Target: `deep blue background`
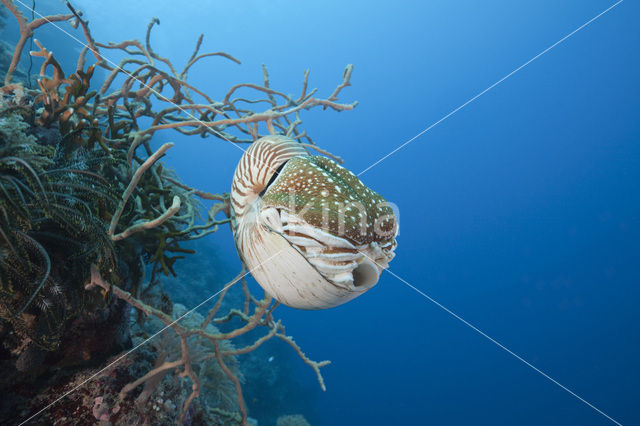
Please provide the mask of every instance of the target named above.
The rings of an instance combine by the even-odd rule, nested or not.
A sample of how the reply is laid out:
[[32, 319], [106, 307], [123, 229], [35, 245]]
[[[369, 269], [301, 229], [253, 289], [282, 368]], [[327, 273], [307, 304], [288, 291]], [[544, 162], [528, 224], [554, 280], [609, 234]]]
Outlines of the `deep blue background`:
[[[392, 271], [479, 328], [623, 424], [640, 424], [640, 314], [637, 306], [640, 301], [640, 73], [640, 5], [627, 0], [607, 14], [362, 176], [363, 181], [399, 206], [402, 226]], [[303, 115], [305, 127], [317, 143], [346, 159], [346, 168], [359, 172], [611, 5], [613, 1], [394, 1], [303, 1], [175, 2], [118, 0], [106, 2], [76, 1], [90, 19], [97, 40], [142, 39], [151, 15], [162, 21], [152, 36], [155, 50], [181, 63], [190, 56], [197, 34], [205, 32], [204, 50], [226, 50], [244, 62], [239, 66], [214, 57], [205, 60], [190, 73], [190, 82], [218, 99], [234, 82], [261, 82], [261, 63], [268, 64], [274, 88], [297, 94], [305, 68], [311, 68], [310, 84], [327, 97], [341, 78], [344, 65], [354, 63], [353, 86], [343, 91], [341, 100], [361, 102], [354, 112], [313, 111]], [[375, 289], [345, 306], [319, 313], [277, 308], [289, 331], [312, 358], [333, 360], [324, 371], [328, 392], [313, 391], [314, 413], [303, 413], [316, 424], [608, 424], [605, 418], [502, 350], [387, 273]], [[186, 183], [211, 192], [226, 191], [241, 151], [222, 140], [186, 138], [169, 131], [157, 139], [178, 141], [167, 157]], [[209, 237], [225, 256], [230, 278], [238, 264], [229, 231]], [[36, 34], [63, 56], [74, 42], [52, 27]], [[313, 373], [295, 357], [289, 359], [291, 373], [317, 390]], [[65, 10], [59, 1], [39, 4], [41, 11]], [[193, 296], [205, 300], [210, 292]]]

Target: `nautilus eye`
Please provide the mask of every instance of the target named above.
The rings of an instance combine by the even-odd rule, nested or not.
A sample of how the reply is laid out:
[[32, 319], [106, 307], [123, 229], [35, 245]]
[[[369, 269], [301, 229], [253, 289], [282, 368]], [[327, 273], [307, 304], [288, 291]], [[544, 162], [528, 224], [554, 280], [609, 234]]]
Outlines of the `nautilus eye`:
[[234, 237], [239, 254], [258, 283], [278, 301], [292, 307], [304, 309], [321, 309], [333, 307], [349, 301], [368, 290], [378, 282], [380, 274], [394, 256], [398, 226], [392, 209], [385, 199], [366, 186], [352, 173], [326, 157], [309, 155], [301, 145], [288, 137], [272, 135], [264, 137], [253, 143], [242, 157], [235, 171], [231, 192]]

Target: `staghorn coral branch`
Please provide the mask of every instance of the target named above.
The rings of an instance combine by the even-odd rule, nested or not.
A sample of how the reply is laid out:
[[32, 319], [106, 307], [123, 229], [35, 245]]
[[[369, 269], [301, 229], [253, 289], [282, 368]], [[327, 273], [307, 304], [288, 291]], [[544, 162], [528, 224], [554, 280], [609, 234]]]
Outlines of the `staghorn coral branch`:
[[82, 18], [82, 13], [78, 11], [66, 0], [66, 5], [75, 17], [76, 18], [76, 22], [80, 24], [83, 30], [84, 35], [87, 41], [87, 47], [91, 50], [97, 61], [97, 64], [102, 67], [109, 70], [113, 68], [108, 65], [100, 53], [95, 41], [92, 36], [88, 25], [88, 21]]
[[[270, 89], [270, 80], [268, 70], [265, 64], [262, 64], [263, 76], [263, 83], [265, 88]], [[273, 95], [273, 93], [268, 93], [268, 96], [270, 103], [274, 106], [278, 105]]]
[[218, 341], [216, 339], [214, 342], [216, 358], [221, 368], [227, 376], [234, 384], [236, 390], [238, 401], [238, 405], [242, 415], [241, 424], [246, 426], [247, 422], [247, 413], [244, 401], [241, 385], [238, 378], [232, 373], [223, 360]]
[[317, 378], [323, 391], [326, 391], [326, 389], [322, 375], [320, 371], [320, 368], [330, 364], [332, 362], [327, 360], [319, 362], [314, 361], [309, 359], [293, 339], [293, 337], [284, 334], [284, 327], [281, 327], [281, 330], [275, 335], [279, 338], [283, 340], [289, 344], [298, 354], [303, 361], [313, 369], [317, 376]]
[[[245, 299], [243, 307], [243, 311], [244, 315], [248, 315], [251, 298], [251, 297], [247, 283], [244, 277], [241, 280], [242, 289], [245, 297]], [[245, 269], [243, 265], [243, 273]]]
[[[166, 151], [174, 145], [173, 143], [167, 143], [163, 145], [139, 167], [134, 174], [127, 188], [122, 196], [120, 203], [113, 216], [108, 231], [108, 235], [112, 237], [114, 236], [115, 230], [126, 203], [145, 171], [151, 167]], [[178, 210], [179, 208], [179, 198], [178, 200]], [[175, 205], [175, 198], [174, 203]]]
[[171, 70], [174, 76], [178, 76], [170, 60], [166, 59], [168, 58], [161, 57], [153, 51], [150, 41], [150, 37], [151, 31], [154, 25], [160, 25], [160, 20], [155, 16], [148, 25], [146, 35], [145, 41], [146, 49], [150, 56], [160, 61], [165, 63]]
[[189, 126], [190, 127], [212, 127], [227, 126], [240, 123], [248, 123], [255, 124], [261, 122], [265, 122], [292, 114], [303, 109], [308, 109], [320, 105], [325, 107], [329, 107], [337, 111], [351, 110], [357, 106], [357, 102], [349, 104], [341, 104], [322, 99], [318, 99], [311, 97], [302, 103], [291, 108], [280, 112], [269, 111], [257, 114], [249, 115], [234, 119], [224, 119], [211, 122], [196, 121], [192, 120], [179, 122], [161, 124], [150, 127], [140, 132], [144, 134], [151, 134], [159, 130]]
[[308, 84], [308, 80], [310, 72], [310, 71], [311, 70], [307, 69], [304, 74], [303, 83], [302, 87], [301, 94], [297, 101], [298, 103], [302, 102], [305, 98]]
[[329, 101], [333, 101], [337, 100], [339, 95], [340, 91], [346, 87], [351, 86], [350, 80], [353, 69], [353, 64], [348, 64], [345, 69], [343, 76], [344, 79], [342, 83], [336, 87], [334, 91], [328, 99]]
[[[222, 101], [223, 104], [230, 104], [230, 98], [233, 93], [240, 88], [245, 87], [260, 91], [265, 93], [270, 96], [275, 95], [281, 96], [283, 99], [288, 100], [288, 96], [281, 92], [271, 89], [266, 86], [260, 86], [255, 84], [247, 83], [242, 83], [234, 86], [229, 90]], [[268, 84], [268, 73], [265, 78], [266, 78]]]
[[193, 53], [187, 64], [179, 76], [182, 79], [186, 78], [188, 70], [194, 64], [201, 59], [207, 57], [216, 56], [220, 56], [230, 60], [238, 64], [242, 63], [237, 59], [231, 55], [225, 52], [211, 52], [198, 55], [198, 52], [200, 48], [204, 35], [202, 33], [198, 39]]
[[128, 237], [133, 234], [142, 231], [154, 228], [160, 225], [168, 220], [173, 216], [180, 210], [181, 202], [179, 196], [174, 196], [172, 205], [160, 216], [153, 220], [143, 222], [135, 224], [131, 226], [121, 233], [114, 235], [112, 238], [113, 241], [118, 241]]
[[76, 73], [83, 70], [86, 63], [86, 54], [90, 47], [86, 46], [82, 48], [81, 52], [78, 57], [76, 69]]
[[233, 317], [237, 317], [246, 322], [247, 321], [249, 320], [249, 315], [239, 310], [235, 309], [231, 309], [225, 316], [217, 318], [214, 318], [211, 322], [215, 324], [221, 324], [230, 321]]
[[[191, 364], [191, 357], [187, 343], [187, 336], [183, 334], [180, 335], [182, 360], [183, 360], [184, 370], [181, 374], [182, 377], [186, 376], [190, 378], [192, 382], [192, 391], [191, 393], [183, 405], [182, 412], [178, 423], [183, 425], [189, 407], [194, 399], [198, 397], [200, 393], [200, 384], [197, 376], [193, 370]], [[218, 362], [222, 362], [221, 366], [224, 364], [222, 359]], [[217, 340], [214, 343], [217, 349]]]
[[[129, 55], [142, 55], [147, 56], [148, 61], [152, 63], [152, 58], [148, 54], [142, 45], [138, 40], [132, 39], [134, 40], [126, 40], [122, 42], [118, 43], [109, 42], [105, 44], [106, 43], [95, 42], [96, 46], [101, 48], [110, 49], [118, 49], [122, 50]], [[127, 49], [132, 46], [137, 47], [138, 51]]]
[[[245, 325], [230, 332], [218, 334], [217, 339], [231, 339], [246, 333], [261, 324], [262, 318], [272, 300], [272, 296], [266, 294], [264, 299], [256, 308], [253, 315], [248, 317], [241, 313], [239, 313], [242, 319], [246, 321]], [[206, 337], [206, 331], [202, 328], [193, 331], [193, 333]], [[203, 324], [205, 328], [208, 323], [205, 321]]]
[[30, 22], [28, 22], [12, 0], [0, 0], [9, 10], [14, 16], [18, 22], [20, 33], [20, 37], [16, 45], [9, 67], [5, 76], [4, 83], [6, 85], [10, 84], [12, 76], [16, 69], [22, 52], [27, 40], [33, 36], [34, 30], [47, 23], [64, 21], [68, 21], [75, 16], [73, 14], [63, 15], [52, 15], [36, 19]]
[[222, 355], [239, 355], [248, 353], [256, 349], [260, 346], [265, 342], [269, 340], [276, 335], [281, 324], [279, 321], [272, 326], [267, 334], [257, 339], [254, 343], [241, 348], [222, 352]]
[[[146, 65], [142, 60], [131, 58], [124, 58], [110, 73], [108, 77], [107, 77], [99, 90], [100, 94], [105, 94], [108, 90], [116, 77], [122, 72], [127, 72], [123, 69], [127, 64]], [[113, 94], [108, 98], [111, 103], [115, 103], [116, 98]], [[132, 55], [137, 54], [127, 50], [123, 48], [124, 51]], [[104, 45], [101, 46], [105, 47]]]
[[229, 198], [229, 194], [223, 193], [222, 195], [218, 194], [213, 194], [203, 191], [192, 188], [176, 180], [169, 177], [164, 176], [163, 178], [168, 181], [177, 186], [187, 190], [197, 196], [204, 199], [224, 202], [228, 204]]
[[153, 379], [162, 374], [163, 375], [172, 370], [176, 369], [184, 364], [184, 360], [181, 358], [177, 360], [169, 362], [164, 362], [160, 365], [155, 367], [146, 374], [145, 375], [126, 385], [119, 391], [120, 399], [124, 399], [125, 396], [140, 385], [145, 383]]
[[191, 64], [195, 62], [194, 60], [197, 56], [201, 46], [204, 38], [204, 34], [201, 33], [196, 42], [196, 45], [192, 54], [187, 64], [183, 70], [180, 74], [180, 77], [183, 78], [186, 76], [188, 69], [190, 65]]
[[333, 154], [321, 148], [314, 144], [301, 143], [301, 145], [305, 147], [306, 148], [312, 149], [322, 154], [331, 158], [340, 164], [344, 164], [344, 160], [340, 157]]
[[[189, 377], [193, 383], [192, 390], [183, 407], [181, 416], [183, 420], [187, 409], [193, 400], [199, 396], [200, 388], [199, 380], [191, 368], [192, 360], [186, 340], [191, 336], [197, 335], [209, 340], [214, 344], [214, 354], [204, 356], [196, 361], [201, 361], [215, 357], [220, 367], [235, 386], [237, 397], [243, 420], [246, 421], [246, 408], [239, 379], [233, 374], [224, 361], [223, 356], [246, 354], [254, 350], [273, 337], [277, 337], [286, 342], [293, 348], [303, 361], [313, 369], [323, 390], [326, 389], [320, 369], [330, 363], [330, 361], [317, 362], [308, 358], [291, 336], [286, 335], [281, 321], [274, 321], [272, 317], [273, 310], [278, 304], [271, 305], [272, 298], [266, 294], [265, 299], [257, 303], [253, 316], [248, 316], [241, 312], [232, 309], [229, 315], [236, 316], [242, 319], [247, 325], [229, 333], [211, 333], [205, 329], [219, 309], [223, 298], [228, 288], [242, 279], [246, 274], [243, 269], [233, 280], [226, 284], [216, 304], [210, 311], [205, 321], [198, 328], [187, 328], [179, 324], [180, 320], [185, 317], [188, 313], [175, 320], [167, 314], [143, 302], [124, 290], [112, 285], [103, 279], [97, 267], [92, 264], [90, 282], [85, 287], [88, 291], [97, 286], [107, 292], [112, 292], [114, 297], [123, 300], [146, 314], [155, 316], [163, 322], [167, 328], [171, 328], [181, 339], [181, 357], [174, 361], [166, 361], [162, 360], [152, 369], [144, 375], [122, 388], [120, 392], [121, 399], [137, 387], [172, 370], [183, 367], [181, 375]], [[238, 349], [220, 350], [219, 341], [245, 334], [259, 325], [268, 327], [269, 331], [253, 343]], [[249, 294], [245, 294], [247, 298], [252, 298]]]

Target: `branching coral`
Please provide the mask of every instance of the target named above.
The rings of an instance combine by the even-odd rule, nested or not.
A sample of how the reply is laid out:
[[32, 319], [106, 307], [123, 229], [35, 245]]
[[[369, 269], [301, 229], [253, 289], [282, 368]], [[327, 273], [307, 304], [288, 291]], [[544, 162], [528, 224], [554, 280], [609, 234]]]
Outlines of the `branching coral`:
[[[233, 284], [243, 279], [246, 274], [241, 274], [225, 286], [218, 300], [205, 319], [198, 327], [186, 327], [180, 323], [181, 317], [176, 320], [169, 315], [140, 301], [127, 292], [109, 284], [99, 274], [95, 266], [92, 270], [91, 282], [88, 287], [98, 286], [107, 292], [113, 292], [114, 296], [127, 302], [147, 315], [154, 315], [179, 336], [181, 343], [181, 357], [173, 361], [165, 361], [134, 382], [123, 388], [122, 396], [142, 384], [157, 377], [167, 371], [180, 367], [184, 369], [181, 374], [190, 378], [193, 384], [192, 393], [183, 406], [182, 417], [186, 414], [189, 405], [195, 397], [199, 396], [201, 387], [199, 378], [194, 372], [191, 365], [215, 357], [220, 367], [235, 385], [238, 401], [238, 406], [242, 416], [242, 423], [246, 423], [247, 413], [239, 378], [227, 365], [224, 358], [251, 352], [270, 339], [276, 337], [286, 342], [297, 352], [304, 362], [315, 371], [321, 387], [325, 389], [324, 381], [320, 372], [320, 368], [329, 364], [329, 361], [316, 362], [307, 357], [291, 336], [286, 335], [284, 326], [273, 318], [273, 311], [278, 304], [272, 302], [272, 297], [266, 294], [263, 300], [257, 300], [245, 289], [245, 302], [242, 310], [232, 309], [225, 315], [216, 317], [228, 289]], [[221, 350], [221, 346], [228, 340], [245, 334], [259, 326], [267, 329], [266, 333], [252, 343], [243, 347]], [[199, 358], [193, 358], [188, 341], [193, 336], [198, 336], [213, 343], [215, 349], [213, 353]], [[228, 322], [235, 318], [241, 319], [245, 325], [230, 332], [221, 333], [208, 328], [210, 324], [222, 324]], [[254, 307], [252, 315], [249, 311], [250, 305]]]
[[20, 32], [20, 37], [15, 47], [13, 57], [6, 74], [4, 83], [6, 85], [10, 84], [12, 76], [17, 67], [21, 54], [28, 39], [33, 36], [34, 30], [48, 23], [54, 22], [67, 21], [74, 17], [72, 14], [65, 14], [53, 15], [39, 18], [29, 22], [19, 10], [12, 0], [0, 0], [5, 7], [14, 15], [18, 23]]
[[[143, 388], [135, 400], [143, 404], [163, 376], [172, 373], [189, 382], [192, 389], [182, 404], [179, 422], [185, 421], [193, 402], [210, 383], [202, 383], [205, 368], [215, 368], [235, 390], [237, 413], [229, 412], [229, 404], [218, 412], [245, 425], [248, 418], [235, 356], [251, 352], [273, 337], [286, 342], [314, 371], [323, 390], [325, 385], [319, 368], [330, 363], [310, 360], [273, 314], [277, 305], [267, 293], [261, 300], [250, 293], [243, 272], [221, 291], [216, 303], [199, 325], [183, 321], [192, 312], [176, 317], [170, 300], [155, 304], [144, 298], [156, 288], [159, 273], [175, 275], [174, 263], [193, 251], [183, 248], [180, 243], [209, 235], [231, 220], [228, 193], [213, 194], [187, 186], [159, 160], [173, 144], [165, 144], [154, 152], [150, 144], [156, 132], [172, 128], [184, 135], [210, 136], [235, 144], [249, 144], [267, 133], [289, 135], [304, 146], [341, 161], [338, 157], [317, 146], [302, 127], [300, 112], [315, 107], [340, 111], [353, 109], [358, 103], [338, 103], [338, 96], [350, 83], [353, 67], [348, 64], [339, 84], [327, 98], [317, 97], [317, 89], [309, 89], [309, 71], [305, 72], [299, 96], [288, 95], [271, 87], [266, 66], [261, 84], [243, 83], [232, 86], [219, 102], [186, 81], [190, 68], [206, 57], [218, 57], [241, 63], [226, 52], [199, 53], [204, 38], [200, 35], [193, 52], [180, 72], [169, 59], [161, 56], [151, 47], [151, 31], [160, 21], [154, 17], [148, 26], [144, 43], [134, 39], [116, 43], [96, 43], [82, 14], [67, 3], [70, 12], [28, 22], [11, 0], [0, 0], [18, 22], [21, 34], [2, 88], [4, 113], [17, 112], [29, 116], [28, 125], [14, 127], [18, 133], [5, 135], [0, 150], [0, 237], [1, 317], [16, 324], [46, 318], [45, 311], [61, 310], [60, 318], [48, 319], [59, 331], [40, 333], [50, 341], [35, 340], [48, 350], [54, 349], [67, 319], [89, 309], [99, 309], [95, 303], [78, 303], [76, 309], [69, 310], [69, 295], [84, 294], [89, 299], [122, 300], [145, 316], [157, 318], [168, 329], [156, 343], [157, 357], [155, 367], [120, 390], [121, 401]], [[75, 28], [81, 28], [86, 41], [74, 72], [69, 75], [42, 42], [36, 41], [39, 50], [30, 54], [42, 59], [38, 92], [10, 83], [26, 40], [46, 21], [68, 21]], [[244, 297], [242, 306], [219, 314], [229, 285], [241, 281]], [[259, 328], [265, 332], [253, 342], [236, 348], [229, 341]], [[47, 143], [26, 134], [53, 130], [59, 132], [58, 140]], [[108, 71], [98, 90], [92, 90], [92, 78], [97, 67]], [[125, 55], [119, 64], [112, 63], [103, 53], [116, 50]], [[242, 324], [228, 332], [220, 332], [214, 325], [229, 324]], [[204, 219], [200, 199], [213, 202]], [[179, 347], [179, 358], [171, 357], [166, 346]], [[88, 51], [93, 54], [96, 63], [86, 67]], [[51, 268], [52, 252], [60, 262]], [[37, 311], [34, 300], [46, 307]], [[32, 330], [24, 323], [20, 329]], [[52, 303], [54, 293], [60, 300]], [[70, 268], [74, 274], [63, 275]]]

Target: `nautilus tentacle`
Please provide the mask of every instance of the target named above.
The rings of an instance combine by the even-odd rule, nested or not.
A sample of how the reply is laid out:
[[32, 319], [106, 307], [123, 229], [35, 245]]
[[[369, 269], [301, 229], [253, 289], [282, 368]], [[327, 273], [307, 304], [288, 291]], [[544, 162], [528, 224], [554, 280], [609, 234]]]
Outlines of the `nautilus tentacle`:
[[389, 204], [379, 195], [364, 185], [355, 175], [328, 158], [309, 155], [301, 145], [288, 137], [271, 135], [254, 142], [242, 157], [235, 171], [231, 192], [234, 237], [239, 254], [256, 280], [269, 294], [288, 306], [304, 309], [321, 309], [340, 305], [358, 296], [376, 284], [382, 271], [393, 257], [396, 244], [397, 220]]

